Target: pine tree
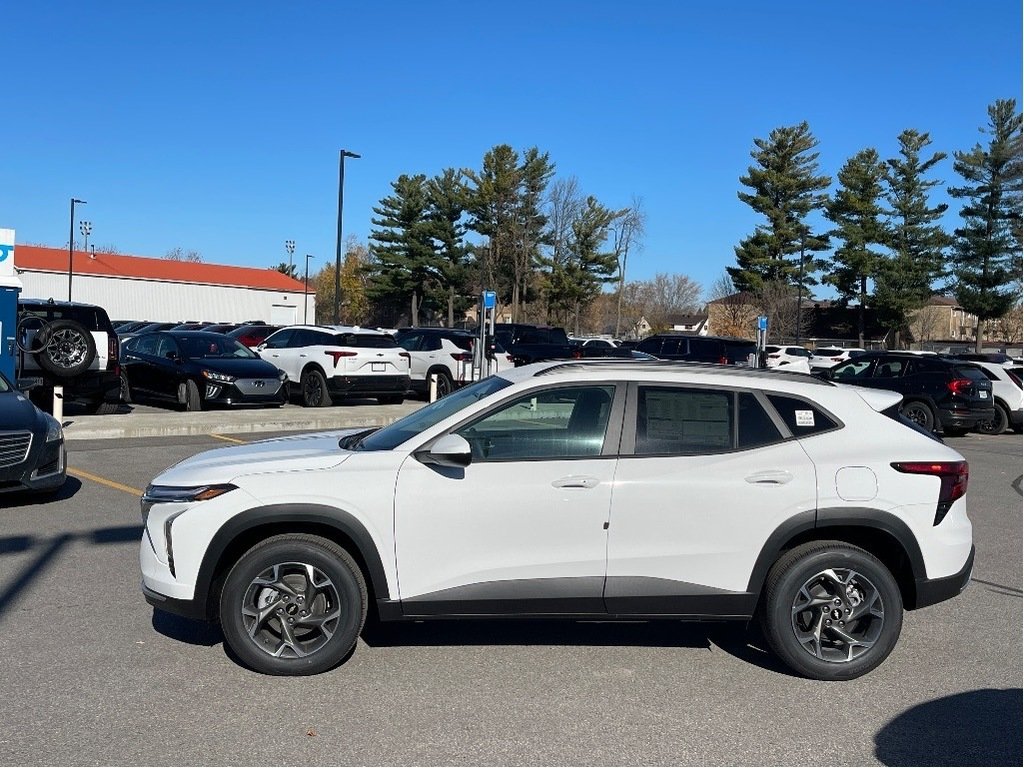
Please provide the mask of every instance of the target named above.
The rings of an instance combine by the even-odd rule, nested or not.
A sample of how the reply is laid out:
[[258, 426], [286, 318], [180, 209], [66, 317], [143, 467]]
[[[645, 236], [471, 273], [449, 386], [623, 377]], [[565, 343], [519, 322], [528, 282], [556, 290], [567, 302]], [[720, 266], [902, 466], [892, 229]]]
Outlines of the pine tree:
[[467, 266], [470, 250], [465, 241], [466, 227], [464, 222], [468, 193], [461, 172], [454, 169], [446, 169], [440, 175], [429, 180], [427, 184], [429, 234], [435, 246], [440, 284], [447, 306], [447, 321], [449, 327], [453, 326], [457, 304], [464, 304], [457, 299], [466, 293]]
[[822, 193], [831, 183], [830, 177], [818, 175], [818, 153], [811, 151], [819, 144], [806, 123], [795, 126], [775, 128], [766, 139], [755, 139], [751, 156], [756, 162], [739, 181], [753, 192], [739, 192], [738, 197], [767, 219], [767, 224], [758, 224], [754, 233], [735, 248], [738, 266], [727, 268], [738, 290], [757, 292], [764, 283], [781, 281], [792, 284], [801, 283], [814, 285], [811, 275], [817, 265], [808, 255], [827, 249], [826, 236], [813, 234], [805, 221], [810, 212], [823, 206], [828, 196]]
[[368, 293], [373, 300], [397, 303], [408, 300], [410, 304], [410, 321], [413, 326], [418, 326], [422, 300], [432, 284], [436, 284], [439, 273], [436, 255], [430, 237], [430, 226], [426, 215], [428, 205], [425, 174], [410, 176], [403, 174], [392, 185], [394, 194], [381, 200], [379, 206], [372, 208], [379, 218], [372, 219], [372, 224], [380, 229], [371, 230], [372, 273]]
[[601, 251], [608, 237], [609, 228], [617, 214], [599, 203], [593, 196], [588, 196], [579, 217], [573, 222], [570, 249], [571, 257], [561, 278], [574, 310], [575, 333], [579, 333], [579, 319], [581, 309], [595, 299], [600, 292], [603, 284], [614, 281], [617, 270], [617, 259], [614, 251]]
[[544, 241], [547, 218], [542, 208], [545, 190], [555, 171], [555, 166], [550, 160], [548, 153], [542, 153], [534, 146], [523, 153], [523, 161], [519, 169], [520, 185], [515, 207], [512, 262], [513, 274], [512, 295], [513, 319], [520, 317], [522, 306], [527, 300], [531, 282], [540, 257], [540, 247]]
[[890, 254], [879, 261], [875, 282], [875, 305], [883, 321], [894, 333], [894, 341], [899, 347], [901, 329], [906, 325], [911, 312], [924, 306], [933, 291], [932, 285], [945, 273], [945, 255], [950, 239], [938, 222], [948, 207], [945, 203], [929, 207], [928, 191], [942, 183], [938, 180], [925, 180], [925, 174], [946, 157], [946, 153], [936, 152], [927, 160], [921, 161], [921, 151], [932, 143], [928, 134], [909, 129], [902, 132], [898, 138], [901, 158], [887, 159], [885, 168], [886, 200], [891, 207], [887, 210]]
[[978, 143], [968, 152], [954, 152], [953, 170], [966, 180], [966, 185], [947, 189], [951, 196], [965, 201], [960, 213], [964, 225], [956, 230], [952, 262], [954, 295], [966, 311], [977, 316], [976, 349], [981, 352], [983, 339], [980, 327], [984, 321], [1001, 317], [1020, 299], [1013, 281], [1020, 279], [1020, 247], [1018, 237], [1022, 218], [1021, 195], [1022, 168], [1021, 159], [1022, 116], [1017, 111], [1015, 99], [997, 101], [988, 107], [989, 123], [986, 133], [991, 137], [985, 149]]
[[467, 201], [471, 229], [487, 239], [486, 247], [479, 249], [480, 289], [496, 290], [500, 301], [507, 304], [512, 298], [511, 261], [514, 248], [513, 225], [521, 180], [518, 154], [508, 145], [496, 145], [485, 154], [481, 171], [464, 169], [463, 173], [472, 185]]
[[885, 168], [876, 150], [870, 148], [861, 151], [847, 161], [837, 175], [841, 186], [826, 206], [825, 216], [837, 226], [829, 234], [841, 243], [833, 252], [831, 268], [822, 281], [835, 287], [843, 302], [858, 297], [858, 334], [859, 346], [864, 347], [865, 310], [868, 280], [875, 274], [882, 253], [871, 248], [888, 242], [881, 203]]

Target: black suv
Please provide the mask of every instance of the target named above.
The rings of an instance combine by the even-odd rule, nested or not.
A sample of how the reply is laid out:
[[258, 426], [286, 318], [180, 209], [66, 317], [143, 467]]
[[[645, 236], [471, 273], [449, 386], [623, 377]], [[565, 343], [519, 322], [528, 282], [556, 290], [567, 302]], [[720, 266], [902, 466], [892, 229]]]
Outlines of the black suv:
[[867, 352], [825, 371], [819, 375], [832, 381], [894, 391], [905, 396], [899, 412], [928, 431], [940, 429], [947, 435], [961, 435], [974, 428], [980, 423], [995, 418], [991, 383], [978, 367], [967, 362], [945, 357], [894, 352]]
[[120, 401], [119, 341], [109, 317], [102, 307], [83, 303], [36, 299], [21, 299], [18, 304], [17, 349], [18, 388], [28, 389], [30, 398], [41, 408], [48, 410], [52, 405], [53, 387], [58, 385], [64, 387], [64, 399], [79, 401], [88, 412], [115, 412]]
[[748, 357], [756, 351], [756, 344], [748, 340], [730, 337], [703, 336], [662, 333], [647, 337], [637, 345], [636, 350], [655, 356], [660, 359], [713, 363], [732, 365], [748, 363]]

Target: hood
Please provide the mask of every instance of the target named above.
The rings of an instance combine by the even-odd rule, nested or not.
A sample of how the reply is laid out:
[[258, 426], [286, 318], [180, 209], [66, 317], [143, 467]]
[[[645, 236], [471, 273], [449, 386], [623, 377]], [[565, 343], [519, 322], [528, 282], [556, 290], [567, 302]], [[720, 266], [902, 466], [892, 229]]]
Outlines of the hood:
[[152, 481], [153, 485], [185, 487], [229, 482], [240, 476], [264, 473], [327, 469], [336, 466], [351, 456], [352, 452], [339, 448], [338, 442], [341, 437], [365, 430], [366, 427], [264, 440], [248, 444], [210, 450], [189, 458], [165, 470]]
[[38, 430], [41, 423], [40, 412], [21, 392], [12, 391], [0, 393], [0, 429], [7, 431], [19, 431], [26, 430], [34, 432]]
[[189, 360], [190, 364], [201, 369], [206, 369], [238, 378], [257, 378], [276, 379], [279, 375], [279, 369], [268, 361], [258, 358], [193, 358]]

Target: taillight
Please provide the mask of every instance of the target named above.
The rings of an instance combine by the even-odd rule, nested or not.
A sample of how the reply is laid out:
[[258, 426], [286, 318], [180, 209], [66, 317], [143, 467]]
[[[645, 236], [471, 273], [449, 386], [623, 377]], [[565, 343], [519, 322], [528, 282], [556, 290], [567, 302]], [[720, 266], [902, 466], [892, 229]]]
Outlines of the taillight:
[[116, 336], [111, 334], [112, 335], [108, 335], [108, 367], [111, 362], [116, 364], [119, 360], [119, 342]]
[[722, 355], [719, 359], [718, 363], [722, 365], [726, 365], [729, 363], [728, 358], [724, 355]]
[[939, 525], [949, 510], [953, 502], [965, 495], [967, 488], [969, 476], [969, 467], [966, 461], [956, 462], [894, 462], [890, 465], [898, 471], [904, 473], [936, 476], [940, 479], [940, 489], [935, 518], [934, 525]]
[[947, 387], [952, 394], [956, 395], [968, 395], [974, 383], [971, 379], [965, 378], [960, 379], [955, 379], [947, 382]]
[[581, 349], [574, 349], [571, 354], [573, 359], [580, 359], [584, 356]]
[[344, 357], [351, 357], [356, 356], [357, 353], [352, 351], [338, 350], [325, 350], [325, 355], [329, 356], [333, 359], [333, 363], [336, 368], [339, 360]]
[[411, 357], [410, 353], [406, 351], [403, 351], [398, 353], [400, 357], [404, 358], [406, 360], [408, 369], [411, 369]]
[[465, 363], [472, 361], [472, 354], [468, 352], [463, 352], [459, 353], [450, 353], [452, 358], [457, 361]]

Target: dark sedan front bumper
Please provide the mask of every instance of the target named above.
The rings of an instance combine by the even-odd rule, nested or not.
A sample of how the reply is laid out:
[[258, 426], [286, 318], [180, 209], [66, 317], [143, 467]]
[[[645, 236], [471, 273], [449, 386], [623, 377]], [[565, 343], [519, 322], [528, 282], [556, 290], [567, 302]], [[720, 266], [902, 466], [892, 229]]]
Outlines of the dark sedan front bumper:
[[14, 465], [0, 468], [0, 493], [24, 491], [42, 492], [55, 490], [63, 486], [66, 480], [66, 450], [63, 440], [43, 444], [41, 436], [35, 436], [27, 457], [22, 461]]
[[204, 402], [211, 405], [231, 406], [248, 405], [269, 405], [274, 406], [281, 405], [287, 402], [287, 390], [286, 383], [277, 379], [240, 379], [230, 384], [207, 380], [203, 394]]

